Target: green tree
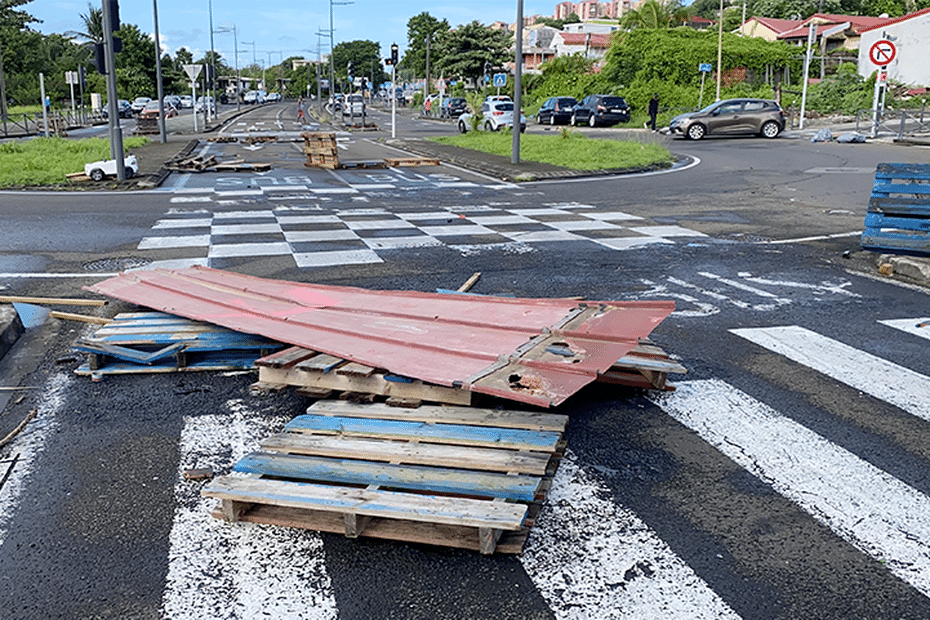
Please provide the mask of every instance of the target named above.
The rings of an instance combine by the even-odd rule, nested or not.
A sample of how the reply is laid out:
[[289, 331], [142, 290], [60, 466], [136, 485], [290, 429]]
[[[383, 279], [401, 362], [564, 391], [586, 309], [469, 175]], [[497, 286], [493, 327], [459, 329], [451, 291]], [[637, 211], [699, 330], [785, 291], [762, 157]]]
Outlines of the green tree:
[[447, 78], [456, 77], [476, 81], [483, 76], [486, 64], [491, 67], [498, 67], [510, 58], [509, 50], [511, 43], [511, 35], [503, 30], [492, 29], [475, 21], [448, 32], [441, 42], [441, 53], [437, 55], [437, 67]]
[[427, 12], [423, 12], [409, 19], [407, 25], [407, 48], [400, 63], [405, 69], [410, 70], [417, 76], [426, 76], [426, 38], [430, 37], [431, 64], [436, 58], [437, 44], [451, 28], [447, 20], [438, 20]]
[[7, 99], [6, 72], [4, 66], [4, 57], [9, 55], [8, 50], [16, 49], [10, 44], [16, 39], [15, 35], [24, 29], [26, 25], [38, 21], [35, 17], [25, 11], [17, 10], [17, 7], [27, 4], [32, 0], [0, 0], [0, 113], [5, 117], [7, 113]]
[[581, 21], [580, 17], [575, 13], [571, 13], [565, 19], [558, 19], [547, 17], [538, 17], [535, 22], [561, 30], [565, 24], [580, 23]]
[[155, 44], [150, 38], [142, 33], [136, 25], [130, 24], [123, 24], [115, 34], [122, 40], [122, 50], [115, 55], [115, 68], [118, 91], [123, 98], [131, 99], [138, 96], [155, 96], [156, 89]]
[[79, 15], [84, 25], [83, 31], [69, 31], [64, 34], [72, 36], [91, 42], [98, 43], [104, 41], [103, 18], [102, 8], [95, 8], [92, 4], [88, 3], [88, 13]]
[[678, 24], [682, 20], [687, 18], [687, 12], [682, 6], [680, 0], [646, 0], [639, 8], [626, 12], [620, 22], [621, 26], [628, 29], [637, 28], [661, 28], [666, 29]]
[[368, 81], [374, 80], [379, 84], [383, 79], [383, 68], [381, 64], [380, 49], [380, 43], [368, 40], [357, 40], [337, 44], [333, 50], [333, 62], [335, 67], [337, 79], [348, 78], [347, 67], [348, 63], [352, 63], [352, 77], [363, 77]]

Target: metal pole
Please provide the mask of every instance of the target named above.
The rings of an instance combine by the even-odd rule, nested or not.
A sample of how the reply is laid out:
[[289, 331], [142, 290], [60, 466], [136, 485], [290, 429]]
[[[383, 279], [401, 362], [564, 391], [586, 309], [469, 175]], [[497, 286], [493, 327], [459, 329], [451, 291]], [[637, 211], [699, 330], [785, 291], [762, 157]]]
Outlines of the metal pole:
[[157, 8], [157, 0], [153, 0], [153, 9], [156, 62], [156, 73], [159, 120], [159, 129], [161, 142], [166, 144], [167, 140], [165, 123], [163, 85], [162, 79], [160, 43]]
[[[426, 72], [426, 81], [424, 89], [424, 105], [428, 98], [430, 89], [430, 69], [429, 65], [430, 55], [430, 43], [431, 35], [427, 33], [426, 38], [426, 64], [425, 68]], [[430, 116], [431, 114], [431, 107], [430, 109]]]
[[241, 80], [240, 76], [238, 58], [238, 52], [237, 29], [234, 23], [233, 29], [234, 35], [234, 50], [236, 61], [236, 72], [237, 78], [235, 90], [237, 105], [237, 112], [241, 110], [241, 98], [239, 93]]
[[334, 58], [334, 30], [333, 7], [333, 0], [330, 0], [329, 4], [330, 6], [330, 27], [329, 31], [330, 39], [330, 92], [332, 98], [335, 93]]
[[109, 125], [111, 138], [111, 154], [116, 163], [117, 177], [120, 181], [126, 180], [126, 176], [121, 129], [117, 107], [118, 98], [115, 71], [115, 56], [113, 48], [113, 33], [111, 28], [112, 20], [110, 13], [110, 2], [104, 0], [102, 4], [102, 16], [104, 40]]
[[46, 96], [44, 84], [44, 75], [41, 71], [39, 74], [40, 84], [40, 94], [42, 105], [43, 116], [44, 134], [46, 138], [50, 137], [49, 131], [48, 108], [46, 105]]
[[210, 38], [212, 74], [211, 82], [212, 90], [211, 88], [214, 106], [212, 113], [215, 121], [217, 117], [216, 105], [217, 103], [216, 94], [216, 57], [214, 45], [214, 33], [212, 7], [212, 0], [209, 0], [209, 10]]
[[392, 71], [391, 96], [392, 105], [391, 118], [391, 135], [392, 139], [397, 137], [396, 136], [396, 66], [392, 64]]
[[522, 114], [521, 110], [522, 100], [522, 45], [523, 23], [523, 0], [517, 0], [517, 12], [515, 42], [515, 67], [513, 123], [511, 164], [520, 164], [520, 141], [522, 122]]
[[799, 129], [803, 129], [804, 125], [805, 112], [809, 73], [811, 60], [813, 56], [813, 45], [816, 38], [816, 25], [812, 22], [809, 27], [808, 42], [807, 49], [805, 53], [802, 95], [799, 124]]
[[723, 23], [723, 0], [720, 0], [719, 17], [718, 40], [717, 76], [716, 85], [716, 101], [720, 101], [722, 72], [722, 45]]

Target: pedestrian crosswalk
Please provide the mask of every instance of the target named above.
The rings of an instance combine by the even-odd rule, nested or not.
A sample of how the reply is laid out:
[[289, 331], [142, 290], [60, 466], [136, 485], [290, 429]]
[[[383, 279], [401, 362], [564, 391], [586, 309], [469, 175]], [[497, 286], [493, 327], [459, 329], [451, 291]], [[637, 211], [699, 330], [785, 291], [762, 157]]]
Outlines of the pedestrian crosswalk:
[[473, 254], [480, 251], [529, 252], [540, 244], [573, 242], [589, 244], [593, 248], [624, 250], [648, 245], [673, 243], [673, 239], [700, 237], [702, 233], [678, 226], [652, 226], [639, 217], [617, 210], [605, 210], [582, 204], [545, 205], [530, 207], [496, 204], [485, 204], [429, 209], [416, 208], [400, 209], [315, 206], [226, 211], [205, 209], [173, 210], [160, 219], [138, 245], [139, 250], [169, 249], [187, 253], [191, 263], [222, 267], [223, 259], [247, 257], [288, 256], [300, 268], [382, 263], [386, 251], [443, 247], [465, 254]]
[[[900, 579], [930, 599], [930, 496], [778, 410], [778, 401], [767, 404], [720, 378], [700, 378], [677, 383], [676, 391], [648, 396], [655, 406], [733, 462]], [[543, 510], [534, 526], [519, 563], [558, 620], [597, 618], [734, 619], [744, 617], [662, 539], [656, 531], [604, 485], [604, 471], [582, 461], [569, 445]], [[249, 610], [272, 604], [277, 617], [335, 618], [340, 616], [321, 539], [317, 534], [239, 524], [232, 527], [207, 518], [208, 503], [196, 496], [178, 474], [177, 505], [165, 606], [173, 618], [213, 617], [223, 605], [240, 611], [222, 617], [255, 618]], [[798, 325], [730, 330], [752, 347], [759, 346], [853, 390], [860, 390], [923, 419], [929, 377]], [[182, 438], [182, 467], [209, 464], [223, 471], [281, 420], [247, 411], [242, 403], [229, 402], [225, 413], [189, 417]], [[922, 325], [926, 318], [894, 319], [898, 326]], [[928, 335], [898, 329], [900, 339], [923, 339]], [[256, 573], [280, 575], [280, 580], [243, 579]], [[287, 615], [300, 607], [303, 615]]]

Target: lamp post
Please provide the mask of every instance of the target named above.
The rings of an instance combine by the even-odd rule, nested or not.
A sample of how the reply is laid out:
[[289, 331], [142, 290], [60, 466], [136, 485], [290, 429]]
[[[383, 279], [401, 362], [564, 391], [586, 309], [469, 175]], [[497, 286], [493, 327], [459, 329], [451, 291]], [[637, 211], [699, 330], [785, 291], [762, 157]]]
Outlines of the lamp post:
[[335, 78], [334, 73], [334, 57], [333, 53], [334, 49], [334, 34], [333, 11], [333, 6], [338, 5], [342, 6], [354, 4], [353, 0], [344, 0], [342, 1], [330, 0], [330, 27], [329, 31], [330, 39], [330, 89], [331, 95], [334, 91]]
[[212, 86], [211, 93], [213, 104], [213, 108], [212, 113], [215, 121], [217, 117], [216, 104], [217, 106], [216, 89], [216, 56], [214, 44], [214, 32], [213, 23], [212, 0], [209, 0], [209, 22], [210, 28], [211, 68], [211, 84]]
[[238, 51], [237, 28], [235, 24], [231, 26], [220, 26], [217, 31], [218, 32], [225, 33], [232, 32], [234, 36], [234, 53], [235, 59], [236, 79], [235, 92], [237, 107], [237, 111], [241, 111], [241, 103], [239, 95], [240, 82], [238, 58]]
[[158, 21], [157, 4], [157, 0], [153, 0], [154, 38], [155, 36], [156, 60], [156, 75], [159, 119], [158, 119], [160, 138], [162, 143], [167, 143], [164, 108], [164, 100], [162, 74], [160, 41]]
[[723, 0], [720, 0], [718, 38], [718, 49], [717, 70], [716, 93], [716, 101], [720, 101], [721, 84], [722, 74], [722, 45], [723, 23], [723, 17], [724, 5]]
[[[252, 45], [254, 50], [254, 41], [250, 42], [246, 41], [243, 41], [243, 45]], [[250, 82], [250, 86], [249, 90], [252, 90], [252, 79], [251, 77], [249, 78]], [[254, 51], [253, 52], [253, 60], [254, 58]]]

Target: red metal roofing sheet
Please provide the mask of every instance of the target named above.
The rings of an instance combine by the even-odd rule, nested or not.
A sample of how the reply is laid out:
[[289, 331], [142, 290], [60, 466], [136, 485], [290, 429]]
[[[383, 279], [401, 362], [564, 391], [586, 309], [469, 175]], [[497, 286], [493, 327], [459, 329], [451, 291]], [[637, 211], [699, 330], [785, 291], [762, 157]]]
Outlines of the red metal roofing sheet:
[[435, 384], [453, 386], [543, 406], [559, 404], [637, 346], [640, 337], [646, 337], [674, 308], [674, 302], [584, 302], [562, 299], [526, 299], [439, 294], [408, 291], [379, 291], [271, 280], [200, 267], [185, 269], [129, 272], [85, 288], [93, 291], [151, 308], [296, 345]]

